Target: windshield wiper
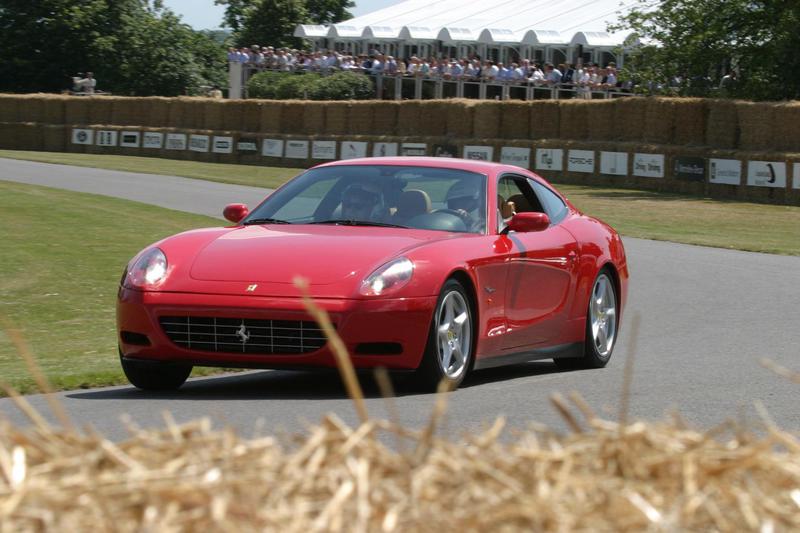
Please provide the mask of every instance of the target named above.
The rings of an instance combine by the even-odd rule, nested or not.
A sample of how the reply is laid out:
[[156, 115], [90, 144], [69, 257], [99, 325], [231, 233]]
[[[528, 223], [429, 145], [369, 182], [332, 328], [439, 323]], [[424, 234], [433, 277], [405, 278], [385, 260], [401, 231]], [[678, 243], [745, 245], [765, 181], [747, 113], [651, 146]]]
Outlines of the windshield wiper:
[[270, 218], [256, 218], [245, 221], [242, 225], [270, 224], [290, 224], [292, 223], [284, 220]]
[[329, 220], [309, 222], [308, 224], [333, 224], [351, 226], [364, 226], [383, 227], [402, 228], [406, 229], [409, 227], [403, 225], [388, 223], [370, 221], [347, 219], [333, 219]]

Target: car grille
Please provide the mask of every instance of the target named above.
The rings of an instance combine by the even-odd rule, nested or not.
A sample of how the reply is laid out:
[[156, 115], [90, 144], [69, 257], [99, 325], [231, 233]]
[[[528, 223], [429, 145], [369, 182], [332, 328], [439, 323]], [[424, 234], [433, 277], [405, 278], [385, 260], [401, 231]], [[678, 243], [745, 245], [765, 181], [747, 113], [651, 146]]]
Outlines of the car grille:
[[232, 318], [173, 316], [159, 318], [162, 329], [172, 342], [181, 347], [198, 351], [256, 354], [301, 354], [316, 351], [325, 345], [326, 337], [316, 322], [308, 321], [265, 320]]

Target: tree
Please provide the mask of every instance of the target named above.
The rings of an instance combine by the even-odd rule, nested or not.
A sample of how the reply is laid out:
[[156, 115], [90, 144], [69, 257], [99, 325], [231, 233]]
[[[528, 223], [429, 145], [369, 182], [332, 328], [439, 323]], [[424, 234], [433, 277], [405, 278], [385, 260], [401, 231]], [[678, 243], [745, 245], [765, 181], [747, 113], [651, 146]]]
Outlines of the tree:
[[727, 89], [732, 96], [760, 99], [800, 98], [800, 78], [797, 74], [800, 63], [797, 52], [800, 48], [800, 35], [797, 31], [800, 20], [800, 4], [795, 0], [661, 0], [655, 4], [642, 1], [640, 7], [630, 12], [613, 29], [631, 29], [646, 44], [638, 47], [627, 57], [626, 68], [640, 79], [662, 82], [672, 79], [681, 79], [680, 92], [684, 94], [713, 95], [723, 73], [732, 68], [738, 72], [738, 80]]
[[355, 6], [354, 2], [350, 0], [306, 0], [307, 19], [307, 23], [326, 25], [340, 22], [352, 18], [352, 14], [347, 10]]

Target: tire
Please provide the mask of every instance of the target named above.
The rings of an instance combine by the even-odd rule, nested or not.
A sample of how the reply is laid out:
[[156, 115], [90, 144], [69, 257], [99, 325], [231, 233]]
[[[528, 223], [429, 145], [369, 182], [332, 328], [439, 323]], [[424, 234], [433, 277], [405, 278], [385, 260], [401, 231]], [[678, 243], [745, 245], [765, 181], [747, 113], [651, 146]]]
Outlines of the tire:
[[619, 300], [613, 279], [608, 269], [602, 269], [598, 275], [593, 285], [587, 310], [584, 353], [583, 357], [577, 358], [563, 358], [554, 360], [557, 366], [564, 369], [601, 368], [606, 366], [612, 354], [617, 337], [619, 309]]
[[427, 392], [435, 392], [442, 380], [447, 381], [452, 391], [460, 385], [471, 368], [474, 357], [475, 335], [474, 313], [467, 293], [462, 285], [454, 279], [449, 279], [445, 283], [437, 300], [425, 352], [414, 377], [414, 385]]
[[153, 391], [171, 391], [179, 389], [189, 376], [193, 366], [184, 364], [155, 362], [127, 359], [120, 356], [121, 365], [126, 376], [130, 383], [139, 389]]

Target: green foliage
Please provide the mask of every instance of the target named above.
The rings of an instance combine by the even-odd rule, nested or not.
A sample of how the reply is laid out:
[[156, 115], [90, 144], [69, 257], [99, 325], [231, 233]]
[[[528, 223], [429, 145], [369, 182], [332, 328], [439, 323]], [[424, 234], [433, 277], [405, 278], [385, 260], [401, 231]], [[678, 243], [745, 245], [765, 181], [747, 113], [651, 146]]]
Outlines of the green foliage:
[[[627, 76], [666, 84], [671, 79], [681, 80], [673, 90], [679, 94], [704, 96], [717, 95], [757, 99], [800, 99], [800, 76], [796, 76], [800, 63], [797, 52], [800, 48], [800, 4], [795, 0], [661, 0], [655, 4], [643, 1], [612, 30], [631, 29], [647, 44], [631, 51], [626, 62]], [[717, 90], [722, 75], [731, 68], [739, 72], [738, 80], [721, 93]]]
[[70, 78], [80, 72], [93, 71], [98, 81], [98, 89], [117, 94], [173, 96], [192, 91], [203, 85], [225, 84], [225, 49], [209, 35], [194, 31], [158, 1], [140, 0], [84, 0], [80, 2], [65, 0], [3, 0], [0, 4], [0, 92], [60, 91], [71, 86]]
[[370, 77], [347, 72], [340, 72], [325, 77], [315, 73], [297, 74], [286, 72], [263, 72], [252, 76], [247, 85], [248, 98], [273, 99], [346, 100], [359, 100], [370, 99], [374, 97], [374, 89]]

